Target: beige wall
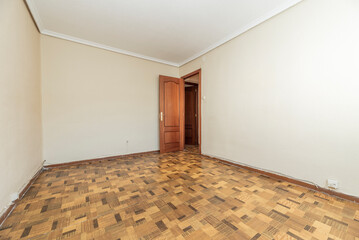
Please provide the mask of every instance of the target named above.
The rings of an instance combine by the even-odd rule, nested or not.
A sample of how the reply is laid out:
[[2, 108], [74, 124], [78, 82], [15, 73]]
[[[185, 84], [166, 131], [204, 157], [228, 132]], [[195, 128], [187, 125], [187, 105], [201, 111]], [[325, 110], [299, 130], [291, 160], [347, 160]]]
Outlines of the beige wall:
[[339, 191], [359, 197], [359, 58], [359, 2], [355, 0], [305, 0], [299, 4], [203, 56], [181, 67], [180, 76], [202, 67], [203, 96], [207, 97], [203, 101], [202, 116], [202, 145], [203, 153], [265, 169], [279, 172], [290, 176], [315, 182], [321, 186], [326, 186], [326, 179], [331, 178], [339, 181]]
[[140, 152], [155, 150], [159, 149], [158, 109], [159, 105], [158, 78], [159, 74], [178, 77], [178, 68], [83, 45], [47, 36], [41, 36], [42, 56], [43, 102], [43, 116], [44, 158], [48, 164]]
[[[181, 76], [202, 67], [202, 92], [206, 99], [202, 101], [202, 143], [203, 153], [308, 180], [326, 187], [326, 178], [338, 179], [340, 186], [339, 191], [358, 196], [359, 144], [359, 68], [358, 64], [359, 48], [358, 15], [359, 5], [357, 0], [307, 0], [190, 63], [178, 68], [152, 62], [45, 36], [41, 36], [41, 55], [42, 73], [40, 69], [40, 37], [22, 0], [0, 0], [0, 147], [0, 182], [5, 183], [0, 185], [0, 214], [11, 201], [10, 195], [19, 192], [41, 166], [42, 159], [46, 159], [48, 164], [152, 150], [158, 150], [158, 75]], [[41, 151], [41, 76], [43, 80], [43, 158]]]
[[0, 3], [0, 184], [0, 216], [11, 201], [10, 195], [21, 191], [31, 178], [42, 165], [41, 138], [41, 90], [40, 83], [40, 36], [22, 0], [1, 0]]

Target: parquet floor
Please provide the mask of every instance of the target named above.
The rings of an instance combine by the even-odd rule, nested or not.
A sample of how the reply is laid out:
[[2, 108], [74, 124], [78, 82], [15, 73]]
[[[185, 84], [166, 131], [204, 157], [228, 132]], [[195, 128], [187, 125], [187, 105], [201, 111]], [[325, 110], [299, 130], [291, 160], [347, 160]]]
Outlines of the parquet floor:
[[167, 239], [259, 239], [359, 239], [359, 205], [312, 191], [286, 182], [281, 182], [253, 172], [220, 163], [200, 155], [191, 149], [177, 153], [159, 154], [155, 153], [121, 158], [54, 169], [43, 172], [12, 213], [0, 228], [0, 239]]

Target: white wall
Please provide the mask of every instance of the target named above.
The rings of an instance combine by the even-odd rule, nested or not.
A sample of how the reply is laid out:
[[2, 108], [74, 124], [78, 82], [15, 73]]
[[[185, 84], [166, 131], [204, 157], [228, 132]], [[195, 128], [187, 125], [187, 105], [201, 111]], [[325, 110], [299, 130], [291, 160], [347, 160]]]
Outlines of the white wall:
[[11, 194], [20, 192], [33, 176], [42, 166], [41, 135], [41, 93], [40, 54], [40, 36], [22, 0], [1, 0], [0, 3], [0, 217], [11, 202]]
[[[207, 97], [202, 106], [202, 143], [203, 153], [278, 172], [317, 183], [323, 187], [327, 178], [339, 179], [341, 192], [359, 196], [359, 124], [359, 60], [358, 0], [307, 0], [201, 57], [181, 67], [177, 68], [45, 36], [41, 36], [41, 55], [42, 73], [40, 69], [40, 38], [22, 0], [2, 0], [0, 6], [0, 174], [0, 194], [0, 214], [10, 202], [10, 195], [21, 190], [41, 165], [42, 158], [49, 164], [158, 149], [158, 75], [181, 76], [202, 67], [203, 95]], [[43, 80], [43, 158], [41, 150], [41, 76]]]
[[43, 100], [43, 129], [44, 147], [43, 154], [47, 164], [57, 163], [147, 151], [159, 150], [158, 110], [159, 104], [158, 80], [159, 74], [178, 77], [178, 68], [83, 45], [47, 36], [41, 36], [42, 58]]
[[202, 147], [203, 153], [265, 169], [279, 172], [290, 176], [315, 182], [321, 186], [326, 187], [326, 179], [331, 178], [339, 181], [339, 192], [359, 196], [359, 55], [359, 0], [305, 0], [299, 4], [201, 57], [181, 67], [180, 76], [202, 67], [202, 95], [206, 97], [202, 109]]

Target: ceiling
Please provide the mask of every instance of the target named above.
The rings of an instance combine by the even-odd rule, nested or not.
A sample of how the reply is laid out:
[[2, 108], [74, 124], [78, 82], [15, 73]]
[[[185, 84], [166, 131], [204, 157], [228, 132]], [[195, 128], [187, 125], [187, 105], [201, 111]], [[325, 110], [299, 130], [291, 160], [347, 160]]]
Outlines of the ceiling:
[[42, 34], [48, 35], [129, 55], [176, 66], [180, 66], [200, 56], [297, 3], [301, 0], [169, 0], [40, 0], [27, 0], [27, 3], [39, 29]]

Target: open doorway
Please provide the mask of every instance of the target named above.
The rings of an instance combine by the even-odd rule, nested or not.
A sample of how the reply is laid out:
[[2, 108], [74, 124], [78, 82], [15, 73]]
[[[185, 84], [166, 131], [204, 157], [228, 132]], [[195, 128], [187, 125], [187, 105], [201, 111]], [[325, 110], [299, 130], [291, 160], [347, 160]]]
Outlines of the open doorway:
[[189, 146], [195, 146], [199, 148], [199, 152], [201, 152], [201, 92], [201, 69], [200, 69], [181, 77], [184, 79], [185, 91], [185, 129], [184, 133], [185, 137], [185, 144]]

